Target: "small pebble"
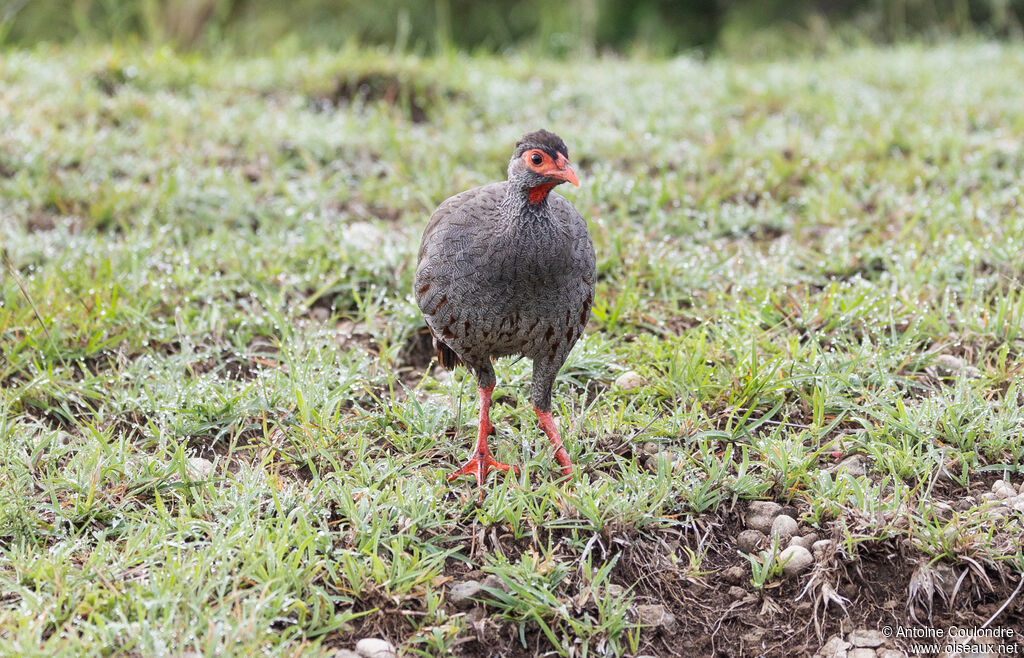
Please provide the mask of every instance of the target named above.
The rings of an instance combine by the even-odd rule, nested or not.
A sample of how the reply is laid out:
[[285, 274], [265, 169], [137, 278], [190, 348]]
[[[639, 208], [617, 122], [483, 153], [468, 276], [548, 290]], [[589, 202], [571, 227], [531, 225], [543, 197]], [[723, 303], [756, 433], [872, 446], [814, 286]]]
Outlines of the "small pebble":
[[375, 638], [363, 638], [356, 643], [356, 653], [363, 658], [397, 658], [397, 653], [394, 646], [386, 640]]
[[815, 557], [819, 559], [826, 552], [831, 549], [834, 540], [828, 539], [823, 539], [812, 543], [812, 551]]
[[993, 487], [993, 493], [998, 497], [1005, 500], [1011, 499], [1016, 497], [1017, 493], [1012, 486], [1004, 483], [998, 488]]
[[728, 589], [728, 593], [731, 598], [735, 600], [740, 600], [746, 597], [747, 593], [743, 588], [735, 585], [733, 585]]
[[652, 455], [656, 455], [661, 451], [660, 446], [656, 443], [649, 441], [643, 444], [642, 448], [645, 453]]
[[814, 562], [813, 556], [807, 549], [800, 546], [793, 546], [785, 549], [778, 554], [778, 561], [782, 566], [783, 574], [788, 577], [793, 577], [798, 575], [810, 567]]
[[737, 547], [739, 551], [748, 554], [754, 554], [758, 552], [764, 544], [767, 535], [757, 530], [749, 529], [741, 532], [737, 538]]
[[804, 536], [793, 536], [790, 540], [788, 546], [800, 546], [808, 550], [812, 549], [816, 536], [817, 535], [808, 535]]
[[738, 584], [744, 582], [747, 578], [747, 572], [744, 567], [738, 565], [729, 567], [723, 571], [723, 578], [727, 583]]
[[751, 501], [748, 506], [748, 514], [767, 516], [773, 517], [779, 514], [782, 508], [780, 504], [770, 501]]
[[504, 593], [509, 593], [510, 589], [502, 579], [495, 574], [489, 574], [481, 583], [481, 587], [500, 591]]
[[845, 658], [877, 658], [876, 650], [869, 648], [855, 648], [848, 651]]
[[768, 501], [754, 501], [749, 504], [748, 510], [744, 518], [744, 522], [747, 528], [759, 531], [763, 533], [768, 534], [771, 529], [772, 523], [781, 510], [781, 505]]
[[885, 643], [885, 638], [881, 631], [865, 629], [858, 629], [851, 632], [847, 639], [854, 647], [867, 648], [875, 648], [880, 646]]
[[867, 466], [863, 455], [853, 455], [843, 460], [831, 469], [838, 473], [844, 471], [852, 477], [859, 477], [867, 475]]
[[879, 658], [907, 658], [907, 654], [897, 650], [891, 649], [878, 649], [875, 655]]
[[481, 584], [475, 580], [469, 580], [456, 583], [449, 588], [447, 594], [447, 600], [458, 609], [466, 609], [475, 605], [474, 597], [477, 597], [481, 591]]
[[954, 375], [963, 372], [967, 378], [977, 378], [981, 376], [980, 369], [968, 364], [966, 360], [949, 354], [942, 354], [937, 357], [935, 361], [936, 366], [940, 369], [940, 374], [947, 376]]
[[821, 658], [846, 658], [848, 650], [851, 645], [838, 635], [831, 637], [821, 648], [816, 655]]
[[331, 656], [331, 658], [361, 658], [360, 654], [348, 649], [341, 649], [334, 652]]
[[191, 477], [198, 479], [206, 479], [213, 473], [214, 467], [213, 463], [207, 459], [199, 457], [192, 457], [187, 460], [186, 470]]
[[646, 625], [660, 628], [670, 632], [674, 631], [677, 625], [677, 619], [663, 605], [657, 604], [646, 604], [637, 607], [637, 618], [640, 623]]
[[771, 536], [778, 537], [780, 545], [784, 545], [788, 544], [790, 540], [798, 531], [798, 524], [796, 520], [789, 516], [780, 514], [773, 521], [771, 528]]
[[646, 380], [640, 374], [635, 371], [627, 371], [616, 378], [614, 383], [615, 387], [623, 391], [628, 391], [636, 389], [646, 385]]

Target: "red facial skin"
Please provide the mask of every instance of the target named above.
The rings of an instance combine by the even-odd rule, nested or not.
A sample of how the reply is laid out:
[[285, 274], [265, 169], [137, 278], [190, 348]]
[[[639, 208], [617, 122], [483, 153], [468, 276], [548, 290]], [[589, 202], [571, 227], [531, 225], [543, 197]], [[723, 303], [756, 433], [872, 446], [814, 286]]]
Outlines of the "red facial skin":
[[[540, 175], [555, 180], [554, 182], [545, 183], [534, 187], [529, 190], [529, 203], [538, 203], [545, 199], [552, 188], [561, 182], [569, 182], [578, 187], [579, 183], [574, 171], [563, 154], [557, 153], [557, 160], [553, 160], [547, 153], [539, 149], [532, 149], [523, 153], [521, 157], [528, 168]], [[535, 155], [540, 156], [540, 163], [535, 165], [533, 160]]]

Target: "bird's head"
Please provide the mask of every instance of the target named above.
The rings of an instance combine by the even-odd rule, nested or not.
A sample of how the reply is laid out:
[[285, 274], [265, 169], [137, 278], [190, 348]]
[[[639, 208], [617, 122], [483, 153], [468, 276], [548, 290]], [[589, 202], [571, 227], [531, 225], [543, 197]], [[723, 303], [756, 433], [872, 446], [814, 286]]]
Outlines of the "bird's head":
[[530, 203], [538, 203], [544, 200], [552, 188], [564, 182], [569, 182], [578, 187], [579, 183], [575, 173], [568, 161], [568, 150], [563, 140], [553, 133], [542, 129], [525, 135], [518, 141], [508, 167], [508, 180], [511, 185], [528, 195]]

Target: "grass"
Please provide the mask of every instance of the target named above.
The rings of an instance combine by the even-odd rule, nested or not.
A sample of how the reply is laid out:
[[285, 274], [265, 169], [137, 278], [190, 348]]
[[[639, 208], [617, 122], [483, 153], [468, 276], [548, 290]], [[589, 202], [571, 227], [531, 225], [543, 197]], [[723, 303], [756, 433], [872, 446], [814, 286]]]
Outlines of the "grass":
[[[0, 652], [7, 654], [327, 654], [364, 636], [385, 636], [408, 653], [705, 654], [715, 627], [706, 615], [727, 566], [745, 566], [743, 588], [776, 613], [801, 587], [781, 579], [771, 551], [746, 559], [733, 544], [746, 499], [769, 499], [793, 506], [803, 523], [838, 541], [842, 564], [871, 564], [896, 550], [903, 585], [919, 563], [968, 570], [980, 584], [960, 602], [1001, 601], [1024, 571], [1024, 520], [980, 499], [997, 477], [1020, 485], [1024, 413], [1021, 170], [1023, 48], [974, 43], [851, 52], [826, 59], [754, 64], [606, 59], [574, 63], [480, 58], [413, 59], [356, 51], [310, 54], [274, 50], [251, 60], [178, 55], [168, 51], [53, 49], [5, 52], [0, 59], [0, 596]], [[522, 477], [494, 476], [481, 503], [467, 481], [449, 485], [442, 476], [464, 459], [475, 430], [475, 390], [464, 370], [449, 376], [431, 365], [411, 291], [418, 237], [431, 210], [450, 194], [500, 178], [516, 137], [543, 125], [565, 137], [583, 185], [566, 193], [591, 223], [600, 272], [593, 321], [559, 376], [554, 409], [578, 473], [571, 484], [559, 484], [527, 404], [530, 362], [498, 362], [495, 457], [523, 465]], [[447, 586], [477, 571], [502, 580], [479, 617], [446, 603]], [[636, 619], [637, 603], [664, 603], [692, 634], [693, 651]], [[767, 652], [818, 647], [812, 628]], [[858, 621], [879, 620], [870, 600], [845, 604]], [[834, 465], [849, 455], [861, 455], [868, 473], [854, 476]], [[857, 577], [835, 567], [824, 578], [831, 593]], [[630, 369], [645, 383], [627, 392], [612, 382]], [[899, 586], [900, 610], [919, 588]]]

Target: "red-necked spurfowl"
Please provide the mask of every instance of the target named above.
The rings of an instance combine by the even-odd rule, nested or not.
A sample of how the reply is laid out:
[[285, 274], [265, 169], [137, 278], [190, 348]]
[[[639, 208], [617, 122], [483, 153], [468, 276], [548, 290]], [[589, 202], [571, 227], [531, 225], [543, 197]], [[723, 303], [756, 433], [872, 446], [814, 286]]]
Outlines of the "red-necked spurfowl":
[[565, 181], [579, 186], [563, 140], [551, 132], [541, 130], [524, 135], [517, 143], [507, 170], [507, 180], [465, 191], [444, 201], [431, 216], [422, 238], [415, 281], [415, 297], [433, 337], [440, 363], [451, 370], [461, 361], [477, 378], [480, 406], [478, 441], [468, 461], [447, 479], [472, 474], [481, 485], [491, 469], [509, 470], [510, 466], [493, 460], [487, 445], [488, 436], [495, 432], [488, 415], [496, 380], [492, 358], [519, 354], [533, 359], [532, 401], [540, 426], [555, 448], [554, 457], [566, 477], [572, 475], [571, 461], [551, 415], [552, 386], [558, 372], [589, 319], [594, 292], [595, 254], [585, 220], [569, 201], [551, 190]]

